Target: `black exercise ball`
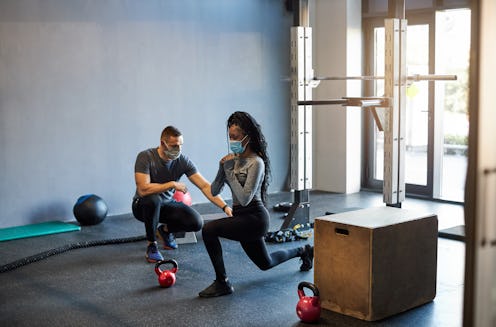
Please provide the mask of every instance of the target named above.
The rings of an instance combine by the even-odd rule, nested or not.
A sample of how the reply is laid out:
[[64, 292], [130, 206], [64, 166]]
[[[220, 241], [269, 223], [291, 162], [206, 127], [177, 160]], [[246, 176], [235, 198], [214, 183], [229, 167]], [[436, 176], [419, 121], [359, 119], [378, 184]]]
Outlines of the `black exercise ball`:
[[108, 208], [106, 204], [103, 199], [98, 196], [94, 194], [82, 195], [84, 196], [79, 197], [76, 203], [73, 208], [74, 215], [78, 222], [82, 225], [95, 225], [101, 223], [105, 218], [108, 212]]

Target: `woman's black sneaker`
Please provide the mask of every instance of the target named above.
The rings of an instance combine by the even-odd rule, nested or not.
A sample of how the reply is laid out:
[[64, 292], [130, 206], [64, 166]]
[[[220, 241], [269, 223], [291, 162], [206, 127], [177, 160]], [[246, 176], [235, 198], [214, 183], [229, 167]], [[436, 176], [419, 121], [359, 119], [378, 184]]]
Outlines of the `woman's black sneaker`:
[[215, 297], [226, 295], [233, 293], [234, 289], [229, 280], [223, 281], [214, 280], [214, 282], [208, 287], [199, 293], [199, 296], [204, 298]]
[[313, 266], [314, 248], [314, 247], [308, 244], [306, 244], [300, 257], [302, 261], [302, 263], [300, 267], [300, 271], [307, 271], [311, 270]]

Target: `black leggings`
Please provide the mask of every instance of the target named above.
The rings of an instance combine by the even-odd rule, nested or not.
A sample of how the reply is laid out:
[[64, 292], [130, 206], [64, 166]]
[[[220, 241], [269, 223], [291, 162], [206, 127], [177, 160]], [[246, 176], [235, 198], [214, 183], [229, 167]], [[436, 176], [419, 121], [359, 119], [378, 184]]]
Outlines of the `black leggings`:
[[167, 228], [169, 232], [180, 232], [199, 231], [203, 225], [203, 220], [200, 214], [190, 207], [181, 202], [177, 202], [173, 200], [164, 200], [158, 193], [133, 200], [132, 207], [133, 214], [135, 218], [145, 223], [146, 236], [148, 241], [153, 242], [157, 240], [155, 234], [159, 223], [167, 224]]
[[225, 280], [227, 277], [222, 253], [222, 249], [219, 237], [239, 241], [243, 249], [250, 259], [262, 270], [267, 270], [290, 259], [300, 256], [303, 250], [302, 247], [268, 253], [264, 239], [264, 235], [267, 233], [269, 225], [269, 213], [262, 203], [257, 201], [252, 203], [245, 207], [235, 206], [233, 212], [233, 217], [222, 218], [206, 223], [202, 231], [203, 240], [215, 270], [217, 280]]

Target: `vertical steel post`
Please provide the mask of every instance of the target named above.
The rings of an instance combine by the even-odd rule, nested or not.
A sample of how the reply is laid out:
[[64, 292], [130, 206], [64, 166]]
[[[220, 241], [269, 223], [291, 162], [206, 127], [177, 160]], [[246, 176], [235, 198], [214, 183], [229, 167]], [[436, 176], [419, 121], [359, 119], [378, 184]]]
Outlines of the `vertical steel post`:
[[313, 78], [312, 61], [312, 31], [310, 27], [296, 26], [291, 28], [291, 142], [291, 161], [290, 184], [291, 189], [294, 190], [294, 200], [285, 220], [282, 225], [281, 229], [289, 228], [297, 224], [305, 223], [309, 222], [309, 190], [312, 186], [312, 115], [311, 106], [307, 105], [298, 105], [298, 101], [303, 101], [312, 100], [312, 89], [308, 82]]
[[294, 193], [294, 200], [281, 229], [289, 228], [295, 225], [309, 222], [309, 191], [312, 186], [312, 106], [306, 105], [298, 105], [298, 101], [305, 101], [312, 100], [312, 88], [308, 83], [313, 79], [312, 58], [312, 31], [309, 26], [309, 15], [308, 0], [295, 0], [294, 11], [294, 25], [291, 29], [291, 47], [290, 51], [291, 77], [291, 159], [290, 186]]
[[299, 190], [310, 189], [312, 185], [312, 145], [311, 141], [312, 125], [312, 117], [311, 106], [307, 105], [298, 105], [298, 101], [305, 101], [312, 100], [312, 90], [308, 83], [312, 77], [311, 28], [298, 26], [291, 28], [291, 174], [290, 187], [295, 190]]
[[385, 96], [391, 99], [391, 105], [390, 109], [386, 111], [386, 123], [384, 127], [384, 169], [383, 200], [387, 205], [400, 207], [405, 198], [405, 150], [406, 152], [405, 139], [406, 99], [406, 83], [407, 79], [406, 70], [406, 33], [407, 21], [404, 19], [398, 19], [394, 18], [385, 20]]

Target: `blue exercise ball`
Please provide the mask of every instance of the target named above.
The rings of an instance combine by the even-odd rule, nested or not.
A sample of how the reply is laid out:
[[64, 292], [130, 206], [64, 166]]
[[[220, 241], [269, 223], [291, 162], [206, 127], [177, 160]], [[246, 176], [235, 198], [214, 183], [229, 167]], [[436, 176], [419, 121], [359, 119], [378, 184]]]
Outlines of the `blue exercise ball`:
[[105, 218], [108, 212], [108, 208], [104, 200], [100, 197], [94, 194], [87, 194], [79, 197], [73, 208], [73, 213], [78, 222], [82, 225], [95, 225], [101, 223]]

